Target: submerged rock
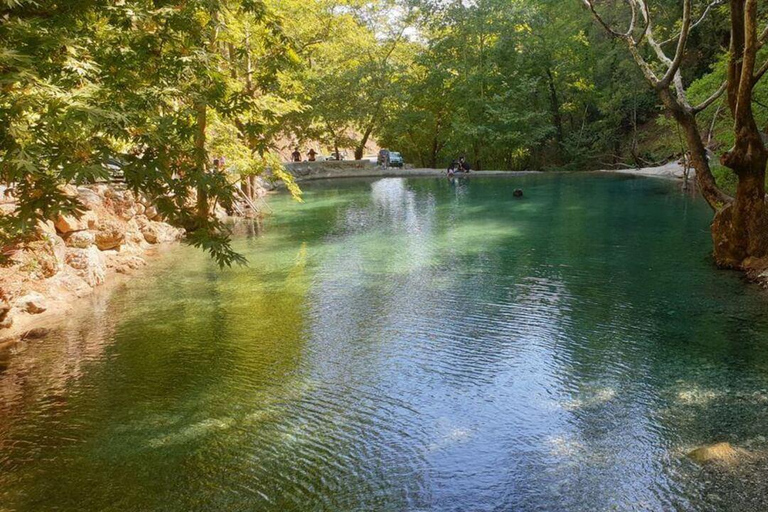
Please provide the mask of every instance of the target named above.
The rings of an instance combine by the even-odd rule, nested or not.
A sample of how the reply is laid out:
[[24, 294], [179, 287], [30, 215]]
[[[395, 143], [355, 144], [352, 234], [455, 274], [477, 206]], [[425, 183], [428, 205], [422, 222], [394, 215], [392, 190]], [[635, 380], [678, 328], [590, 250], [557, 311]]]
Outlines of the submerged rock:
[[44, 312], [48, 309], [44, 297], [37, 293], [31, 293], [26, 295], [25, 295], [16, 300], [16, 306], [21, 310], [31, 314], [39, 314]]
[[712, 445], [708, 445], [700, 447], [688, 453], [687, 456], [692, 460], [700, 464], [714, 463], [731, 464], [738, 462], [749, 455], [747, 451], [739, 448], [735, 448], [728, 442], [721, 442]]
[[40, 327], [34, 328], [27, 331], [23, 334], [21, 338], [25, 340], [34, 339], [39, 339], [44, 337], [48, 335], [51, 330], [47, 328]]

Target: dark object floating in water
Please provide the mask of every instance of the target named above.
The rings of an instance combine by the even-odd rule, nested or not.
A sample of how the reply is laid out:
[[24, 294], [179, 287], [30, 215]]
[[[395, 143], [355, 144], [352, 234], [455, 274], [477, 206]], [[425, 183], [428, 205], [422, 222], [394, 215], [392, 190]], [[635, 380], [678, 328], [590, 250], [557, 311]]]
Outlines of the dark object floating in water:
[[520, 189], [515, 189], [513, 192], [513, 196], [519, 198], [519, 197], [523, 197], [523, 191]]

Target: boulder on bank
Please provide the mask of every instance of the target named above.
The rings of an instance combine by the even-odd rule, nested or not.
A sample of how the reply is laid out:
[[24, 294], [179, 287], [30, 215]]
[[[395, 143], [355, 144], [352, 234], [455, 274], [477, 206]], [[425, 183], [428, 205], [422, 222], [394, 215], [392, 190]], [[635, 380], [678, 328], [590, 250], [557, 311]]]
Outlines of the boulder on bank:
[[104, 202], [102, 196], [94, 190], [87, 187], [78, 187], [77, 192], [77, 196], [81, 203], [90, 209], [94, 209], [98, 208], [102, 206]]
[[141, 233], [147, 243], [156, 244], [176, 241], [181, 239], [183, 236], [183, 231], [164, 223], [151, 221], [143, 217], [137, 217], [137, 222]]
[[91, 210], [85, 212], [80, 218], [70, 215], [61, 215], [54, 221], [54, 225], [58, 233], [65, 234], [77, 231], [86, 230], [94, 227], [98, 221], [96, 214]]
[[67, 247], [86, 249], [91, 246], [95, 245], [96, 241], [95, 234], [90, 231], [75, 231], [65, 236], [64, 240]]
[[105, 251], [108, 250], [118, 249], [125, 239], [124, 229], [116, 223], [111, 221], [102, 221], [99, 226], [99, 228], [95, 235], [95, 243], [99, 250]]
[[71, 248], [67, 250], [66, 259], [66, 263], [76, 271], [77, 275], [81, 277], [89, 286], [94, 287], [103, 283], [106, 276], [106, 265], [104, 257], [96, 246], [92, 246], [86, 249]]

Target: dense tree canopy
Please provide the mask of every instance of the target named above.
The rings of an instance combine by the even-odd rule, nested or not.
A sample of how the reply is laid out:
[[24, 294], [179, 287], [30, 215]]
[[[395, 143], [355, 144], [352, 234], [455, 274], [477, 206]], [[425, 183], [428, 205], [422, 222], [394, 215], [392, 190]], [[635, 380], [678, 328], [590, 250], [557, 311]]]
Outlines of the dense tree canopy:
[[[77, 212], [80, 205], [61, 188], [64, 183], [86, 183], [106, 177], [109, 159], [123, 161], [128, 186], [154, 198], [167, 219], [188, 229], [192, 243], [206, 248], [224, 265], [239, 259], [229, 248], [227, 229], [212, 215], [212, 206], [232, 203], [237, 179], [271, 170], [271, 179], [284, 180], [298, 194], [275, 151], [281, 141], [314, 141], [331, 150], [349, 146], [360, 159], [368, 140], [401, 152], [416, 166], [440, 167], [463, 153], [477, 169], [582, 169], [646, 165], [681, 156], [686, 143], [623, 45], [596, 23], [581, 0], [482, 0], [470, 1], [402, 0], [1, 0], [0, 11], [0, 182], [13, 186], [19, 199], [16, 214], [0, 217], [0, 231], [4, 244], [59, 213]], [[731, 28], [727, 20], [731, 6], [723, 0], [690, 1], [693, 23], [682, 58], [681, 78], [692, 99], [702, 100], [726, 77]], [[697, 118], [705, 145], [716, 151], [734, 144], [731, 111], [717, 101]], [[673, 52], [684, 4], [682, 0], [646, 1], [654, 20], [654, 37]], [[597, 1], [607, 25], [627, 23], [625, 2]], [[761, 128], [768, 120], [768, 89], [761, 83], [754, 88], [755, 117]], [[714, 165], [712, 171], [721, 187], [736, 186], [731, 172]], [[212, 159], [224, 157], [231, 173], [209, 173]]]

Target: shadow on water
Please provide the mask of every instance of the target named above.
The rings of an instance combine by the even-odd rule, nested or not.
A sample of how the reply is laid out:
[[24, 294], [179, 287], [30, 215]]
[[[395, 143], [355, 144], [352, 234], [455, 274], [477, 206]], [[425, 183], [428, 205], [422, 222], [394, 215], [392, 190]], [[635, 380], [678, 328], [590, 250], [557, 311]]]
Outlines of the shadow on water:
[[[0, 503], [9, 510], [474, 510], [754, 510], [766, 508], [768, 392], [768, 322], [764, 292], [744, 285], [736, 274], [715, 271], [709, 260], [708, 209], [701, 201], [680, 194], [675, 183], [622, 176], [533, 175], [512, 179], [391, 179], [315, 182], [307, 186], [303, 205], [278, 195], [270, 200], [277, 213], [258, 224], [241, 225], [235, 247], [248, 256], [251, 266], [221, 272], [202, 255], [187, 247], [175, 249], [153, 267], [148, 278], [130, 284], [43, 340], [28, 343], [0, 363]], [[724, 440], [750, 454], [731, 464], [698, 466], [684, 456], [691, 448]], [[513, 189], [524, 188], [525, 198], [512, 199]]]

